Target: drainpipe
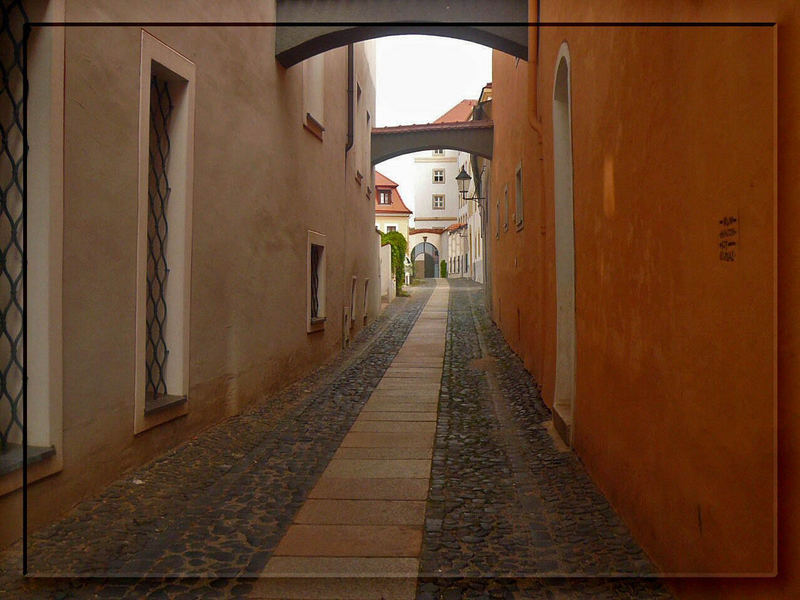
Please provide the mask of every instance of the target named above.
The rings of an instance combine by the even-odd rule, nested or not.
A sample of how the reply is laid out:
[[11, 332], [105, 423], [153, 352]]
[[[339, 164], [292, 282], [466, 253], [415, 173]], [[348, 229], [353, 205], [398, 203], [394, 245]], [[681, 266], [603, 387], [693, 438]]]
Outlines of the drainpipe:
[[347, 72], [348, 82], [347, 94], [348, 108], [348, 117], [347, 140], [345, 151], [345, 155], [353, 147], [354, 143], [354, 81], [355, 77], [354, 68], [354, 44], [348, 44], [347, 64], [348, 74]]

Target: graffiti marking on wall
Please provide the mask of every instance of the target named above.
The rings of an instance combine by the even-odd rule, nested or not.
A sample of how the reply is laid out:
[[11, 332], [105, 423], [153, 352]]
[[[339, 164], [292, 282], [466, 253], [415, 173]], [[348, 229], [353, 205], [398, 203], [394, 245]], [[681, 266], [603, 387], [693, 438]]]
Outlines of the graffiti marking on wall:
[[721, 229], [719, 235], [719, 260], [726, 262], [734, 262], [736, 259], [736, 252], [738, 244], [738, 218], [735, 216], [724, 216], [719, 222]]

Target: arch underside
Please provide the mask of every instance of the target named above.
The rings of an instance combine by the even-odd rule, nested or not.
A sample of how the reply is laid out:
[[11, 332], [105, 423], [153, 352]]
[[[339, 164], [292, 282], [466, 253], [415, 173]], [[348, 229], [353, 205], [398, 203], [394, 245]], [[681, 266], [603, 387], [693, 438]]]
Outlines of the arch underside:
[[371, 140], [371, 161], [373, 165], [401, 155], [420, 151], [438, 149], [449, 149], [461, 151], [491, 159], [493, 147], [493, 127], [489, 125], [469, 129], [461, 128], [429, 130], [419, 131], [413, 130], [388, 133], [379, 132], [373, 132]]
[[[278, 0], [275, 55], [279, 62], [287, 68], [317, 54], [352, 43], [392, 35], [429, 35], [462, 39], [497, 49], [513, 56], [528, 60], [527, 0], [406, 0], [399, 2], [388, 0], [352, 0], [345, 2], [334, 0]], [[519, 23], [519, 25], [494, 25], [490, 23]]]

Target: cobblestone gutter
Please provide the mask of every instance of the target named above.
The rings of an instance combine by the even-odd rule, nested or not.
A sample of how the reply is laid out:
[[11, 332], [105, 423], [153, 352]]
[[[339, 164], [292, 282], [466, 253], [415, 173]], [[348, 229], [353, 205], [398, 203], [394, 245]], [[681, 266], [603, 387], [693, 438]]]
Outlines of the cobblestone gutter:
[[96, 498], [81, 503], [66, 518], [34, 534], [29, 541], [29, 571], [40, 578], [22, 580], [20, 573], [20, 544], [0, 555], [0, 598], [207, 598], [240, 597], [252, 589], [246, 578], [260, 572], [361, 409], [406, 338], [433, 288], [425, 285], [408, 298], [398, 298], [374, 323], [364, 330], [347, 350], [307, 377], [242, 414], [232, 417], [115, 482]]
[[451, 281], [449, 317], [438, 420], [418, 586], [417, 600], [472, 598], [670, 598], [657, 580], [640, 578], [654, 572], [649, 562], [574, 455], [557, 446], [546, 427], [550, 414], [541, 399], [536, 384], [490, 320], [483, 306], [482, 287], [464, 279]]

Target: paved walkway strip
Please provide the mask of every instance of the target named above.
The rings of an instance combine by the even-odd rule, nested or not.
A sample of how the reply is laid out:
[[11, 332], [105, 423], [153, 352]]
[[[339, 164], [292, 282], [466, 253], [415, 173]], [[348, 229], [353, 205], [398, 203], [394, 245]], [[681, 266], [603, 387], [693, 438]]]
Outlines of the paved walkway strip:
[[271, 557], [252, 593], [253, 598], [292, 598], [346, 599], [365, 598], [414, 599], [423, 533], [445, 344], [448, 309], [449, 287], [446, 280], [436, 280], [437, 286], [405, 342], [369, 399]]

